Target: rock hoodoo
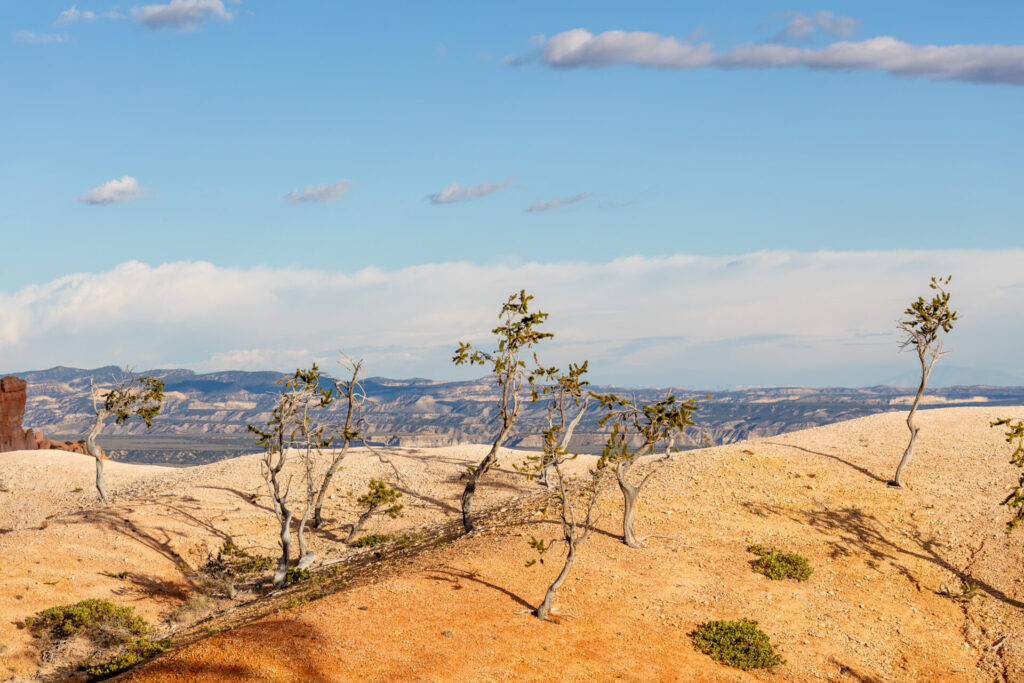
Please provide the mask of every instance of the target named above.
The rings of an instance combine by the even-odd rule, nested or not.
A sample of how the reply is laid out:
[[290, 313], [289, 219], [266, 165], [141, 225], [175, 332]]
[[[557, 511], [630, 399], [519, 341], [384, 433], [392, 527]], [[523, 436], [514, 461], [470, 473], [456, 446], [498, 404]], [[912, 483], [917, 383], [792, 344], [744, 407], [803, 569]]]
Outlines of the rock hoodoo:
[[13, 376], [7, 376], [0, 379], [0, 452], [23, 450], [55, 449], [88, 454], [84, 441], [74, 442], [63, 442], [47, 439], [40, 433], [22, 427], [22, 421], [25, 413], [27, 381]]

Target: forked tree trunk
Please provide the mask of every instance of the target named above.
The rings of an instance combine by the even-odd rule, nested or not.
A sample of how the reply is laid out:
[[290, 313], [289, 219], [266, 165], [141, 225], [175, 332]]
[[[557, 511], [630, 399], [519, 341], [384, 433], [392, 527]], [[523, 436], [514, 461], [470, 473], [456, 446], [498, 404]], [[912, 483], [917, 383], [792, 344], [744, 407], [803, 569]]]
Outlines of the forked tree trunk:
[[624, 500], [623, 525], [623, 540], [626, 545], [632, 548], [638, 548], [642, 547], [635, 538], [634, 527], [635, 504], [640, 488], [631, 484], [625, 479], [630, 466], [622, 467], [632, 461], [623, 461], [618, 464], [615, 469], [617, 481]]
[[900, 461], [893, 480], [888, 483], [892, 486], [902, 488], [902, 473], [912, 458], [916, 439], [920, 428], [914, 425], [914, 418], [925, 388], [931, 369], [931, 364], [927, 363], [923, 354], [919, 354], [922, 367], [922, 375], [918, 390], [907, 418], [907, 425], [910, 432], [910, 440]]
[[103, 463], [104, 457], [97, 444], [96, 440], [102, 428], [106, 415], [102, 413], [98, 413], [94, 423], [87, 436], [86, 445], [88, 453], [95, 459], [96, 465], [96, 486], [100, 499], [103, 503], [107, 503], [108, 499], [105, 485], [104, 468]]
[[497, 459], [498, 450], [510, 431], [510, 426], [504, 426], [496, 439], [487, 455], [477, 466], [470, 475], [463, 493], [461, 501], [463, 523], [465, 532], [469, 533], [476, 530], [472, 512], [472, 503], [478, 481], [486, 471]]
[[541, 604], [535, 609], [535, 614], [538, 618], [550, 621], [550, 613], [554, 598], [556, 593], [564, 583], [569, 575], [575, 560], [576, 546], [576, 539], [574, 538], [568, 541], [568, 551], [563, 567], [553, 583], [548, 588]]
[[309, 567], [316, 558], [316, 553], [307, 549], [305, 531], [309, 516], [311, 511], [308, 498], [306, 505], [299, 523], [297, 532], [299, 547], [299, 557], [296, 569], [304, 569]]

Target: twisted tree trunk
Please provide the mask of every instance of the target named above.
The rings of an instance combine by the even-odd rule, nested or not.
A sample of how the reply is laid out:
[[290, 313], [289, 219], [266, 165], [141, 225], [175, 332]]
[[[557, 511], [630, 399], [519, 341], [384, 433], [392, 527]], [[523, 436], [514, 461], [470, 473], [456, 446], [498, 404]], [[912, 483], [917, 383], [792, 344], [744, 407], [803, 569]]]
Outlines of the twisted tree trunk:
[[107, 503], [108, 499], [105, 484], [103, 461], [105, 457], [95, 441], [102, 429], [103, 423], [107, 416], [104, 410], [96, 413], [96, 418], [87, 436], [86, 445], [88, 453], [95, 459], [96, 467], [96, 486], [101, 502]]
[[912, 458], [916, 439], [920, 428], [914, 425], [915, 414], [923, 394], [934, 361], [928, 364], [923, 353], [919, 352], [922, 368], [922, 374], [920, 384], [906, 421], [910, 435], [910, 439], [898, 466], [893, 480], [888, 483], [892, 486], [902, 488], [902, 473]]
[[478, 482], [482, 476], [497, 459], [498, 450], [510, 431], [510, 426], [503, 426], [486, 457], [480, 462], [470, 475], [463, 493], [461, 501], [462, 517], [465, 532], [469, 533], [476, 530], [472, 512], [472, 503]]
[[625, 479], [632, 463], [630, 459], [619, 463], [615, 468], [616, 478], [624, 500], [623, 525], [623, 540], [626, 545], [632, 548], [638, 548], [642, 547], [635, 538], [634, 527], [635, 504], [640, 488], [631, 484]]
[[568, 546], [568, 550], [566, 559], [562, 569], [555, 580], [548, 588], [542, 603], [535, 609], [535, 614], [538, 618], [550, 621], [550, 613], [554, 598], [556, 593], [566, 580], [570, 573], [575, 560], [576, 548], [577, 542], [574, 537], [567, 540]]

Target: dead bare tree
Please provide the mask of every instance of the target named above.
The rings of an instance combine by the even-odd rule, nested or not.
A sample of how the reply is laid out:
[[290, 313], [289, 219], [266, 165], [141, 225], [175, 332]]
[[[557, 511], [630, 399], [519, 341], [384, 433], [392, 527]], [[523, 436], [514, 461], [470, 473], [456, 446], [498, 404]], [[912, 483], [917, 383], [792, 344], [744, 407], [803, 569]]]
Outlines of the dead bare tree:
[[289, 459], [289, 451], [294, 447], [302, 461], [306, 498], [297, 530], [299, 546], [299, 559], [295, 569], [305, 569], [315, 560], [316, 554], [306, 548], [305, 529], [315, 502], [315, 483], [316, 459], [322, 449], [329, 447], [332, 438], [324, 438], [325, 425], [314, 423], [312, 412], [325, 407], [333, 401], [333, 389], [324, 389], [321, 384], [321, 373], [315, 363], [309, 370], [297, 369], [292, 377], [282, 380], [284, 389], [265, 427], [249, 425], [248, 429], [258, 436], [257, 444], [264, 448], [261, 470], [271, 498], [273, 512], [280, 525], [279, 538], [281, 553], [273, 579], [274, 586], [284, 585], [288, 574], [292, 541], [290, 528], [295, 513], [289, 505], [292, 477], [285, 482], [283, 471]]
[[[580, 378], [588, 369], [585, 361], [582, 365], [570, 364], [568, 372], [563, 374], [555, 368], [542, 369], [541, 373], [550, 383], [541, 388], [540, 392], [551, 396], [547, 417], [547, 428], [543, 432], [543, 455], [534, 465], [544, 473], [553, 472], [560, 515], [562, 538], [548, 543], [531, 538], [530, 545], [537, 551], [541, 564], [546, 553], [559, 542], [566, 543], [566, 555], [561, 570], [547, 589], [543, 601], [533, 612], [539, 619], [551, 621], [551, 615], [566, 616], [553, 610], [553, 602], [556, 594], [567, 579], [574, 565], [579, 547], [583, 544], [596, 523], [595, 513], [602, 475], [607, 469], [600, 464], [591, 471], [587, 484], [582, 487], [564, 471], [564, 465], [579, 455], [568, 450], [573, 430], [587, 410], [591, 396], [586, 391], [587, 382]], [[579, 521], [575, 497], [582, 492], [585, 500], [585, 515]], [[536, 563], [536, 559], [527, 563], [528, 568]], [[566, 412], [577, 412], [571, 419]]]
[[[629, 482], [629, 472], [642, 457], [652, 454], [659, 443], [667, 443], [664, 459], [669, 459], [676, 452], [675, 439], [685, 431], [686, 427], [694, 424], [690, 417], [697, 408], [695, 399], [679, 400], [672, 394], [660, 401], [644, 404], [634, 399], [621, 398], [612, 393], [598, 394], [590, 392], [607, 412], [598, 422], [599, 426], [612, 425], [598, 466], [612, 468], [624, 500], [623, 527], [623, 541], [627, 546], [635, 548], [641, 547], [634, 534], [635, 505], [639, 494], [656, 470], [652, 469], [636, 484]], [[635, 441], [640, 443], [636, 448], [630, 445]]]
[[118, 376], [112, 377], [112, 388], [99, 387], [90, 379], [90, 391], [95, 418], [86, 439], [86, 447], [89, 454], [96, 460], [96, 486], [101, 502], [108, 502], [104, 472], [104, 461], [107, 457], [98, 446], [97, 441], [107, 419], [113, 416], [116, 425], [124, 424], [134, 417], [139, 417], [148, 430], [152, 425], [153, 420], [160, 411], [163, 399], [164, 382], [152, 376], [136, 376], [129, 367]]
[[513, 428], [524, 400], [523, 391], [524, 382], [532, 383], [533, 375], [527, 371], [526, 362], [521, 359], [521, 352], [554, 335], [536, 329], [547, 317], [546, 312], [529, 312], [529, 302], [534, 298], [523, 290], [511, 295], [503, 305], [499, 317], [502, 323], [491, 331], [498, 339], [497, 348], [491, 352], [480, 351], [467, 342], [460, 342], [452, 361], [457, 365], [489, 365], [499, 390], [498, 413], [499, 422], [498, 433], [487, 455], [470, 473], [461, 501], [463, 526], [468, 534], [476, 529], [473, 518], [472, 503], [479, 480], [497, 461], [499, 450]]
[[902, 487], [902, 473], [912, 458], [919, 429], [914, 423], [914, 418], [930, 375], [936, 361], [947, 353], [943, 349], [941, 334], [950, 333], [957, 318], [957, 312], [950, 309], [949, 304], [950, 295], [945, 288], [951, 282], [951, 275], [944, 278], [932, 277], [929, 287], [936, 292], [929, 301], [920, 296], [904, 311], [905, 319], [897, 321], [898, 327], [904, 335], [899, 348], [903, 350], [912, 348], [916, 351], [921, 367], [921, 377], [918, 389], [907, 418], [907, 425], [910, 432], [910, 440], [900, 461], [893, 479], [888, 484], [894, 487]]

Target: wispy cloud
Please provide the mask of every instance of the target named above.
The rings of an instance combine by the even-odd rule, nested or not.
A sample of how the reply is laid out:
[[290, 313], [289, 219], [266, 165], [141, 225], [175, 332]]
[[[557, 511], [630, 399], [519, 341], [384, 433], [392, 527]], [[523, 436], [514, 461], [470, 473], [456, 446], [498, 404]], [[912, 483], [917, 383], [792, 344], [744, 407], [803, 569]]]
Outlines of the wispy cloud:
[[283, 198], [292, 203], [297, 203], [314, 202], [321, 203], [333, 201], [347, 193], [351, 180], [344, 179], [332, 184], [312, 185], [300, 190], [294, 190], [285, 195]]
[[14, 34], [14, 41], [23, 44], [34, 44], [38, 45], [66, 43], [69, 39], [67, 34], [55, 34], [57, 33], [41, 34], [26, 30], [20, 30]]
[[879, 71], [903, 77], [1024, 86], [1024, 45], [914, 45], [886, 36], [857, 41], [843, 41], [816, 48], [747, 43], [726, 51], [716, 52], [710, 43], [693, 44], [655, 33], [610, 31], [595, 35], [584, 29], [573, 29], [544, 40], [541, 49], [528, 59], [512, 60], [515, 64], [534, 59], [556, 68], [595, 68], [624, 65], [664, 69], [743, 68], [805, 68], [828, 71]]
[[137, 20], [152, 29], [166, 29], [186, 32], [193, 31], [205, 22], [214, 19], [230, 21], [235, 15], [226, 9], [222, 0], [172, 0], [167, 4], [156, 4], [132, 8], [132, 14]]
[[858, 20], [843, 16], [837, 16], [831, 11], [823, 10], [809, 16], [800, 11], [786, 11], [782, 16], [786, 19], [786, 24], [775, 36], [775, 42], [806, 41], [819, 32], [838, 37], [851, 37], [862, 23]]
[[592, 194], [584, 192], [573, 196], [564, 198], [551, 200], [544, 202], [535, 202], [526, 209], [527, 212], [541, 212], [559, 208], [582, 201], [590, 197]]
[[136, 178], [127, 175], [118, 179], [110, 180], [82, 195], [78, 200], [84, 203], [92, 205], [97, 205], [128, 202], [142, 198], [144, 194]]
[[[895, 318], [917, 294], [926, 294], [930, 275], [953, 273], [952, 303], [962, 316], [947, 345], [952, 365], [986, 368], [1008, 366], [1019, 358], [1019, 341], [1024, 332], [1024, 306], [1012, 287], [1024, 283], [1023, 251], [768, 252], [712, 257], [681, 254], [658, 258], [633, 256], [600, 263], [569, 261], [509, 265], [456, 262], [424, 264], [391, 271], [369, 268], [354, 272], [292, 268], [226, 268], [196, 261], [153, 266], [130, 261], [105, 272], [74, 274], [0, 295], [0, 358], [5, 370], [131, 363], [140, 367], [181, 365], [211, 370], [232, 367], [290, 369], [303, 360], [335, 359], [337, 348], [373, 359], [367, 371], [382, 375], [447, 377], [468, 376], [451, 368], [451, 350], [459, 339], [488, 344], [498, 306], [510, 292], [526, 287], [550, 317], [545, 326], [556, 338], [539, 349], [546, 364], [589, 359], [596, 381], [649, 384], [872, 384], [913, 368], [914, 359], [898, 351]], [[861, 337], [850, 330], [878, 332], [881, 336]]]
[[502, 182], [484, 182], [477, 185], [467, 186], [462, 186], [457, 183], [450, 184], [438, 193], [428, 196], [433, 204], [443, 204], [459, 202], [477, 199], [502, 191], [511, 185], [514, 178], [510, 177]]
[[97, 17], [96, 12], [85, 10], [78, 10], [76, 5], [72, 5], [71, 7], [61, 12], [55, 22], [56, 25], [60, 26], [72, 24], [84, 21], [94, 21]]

